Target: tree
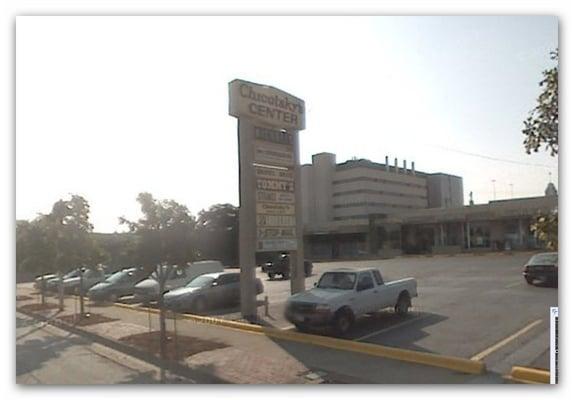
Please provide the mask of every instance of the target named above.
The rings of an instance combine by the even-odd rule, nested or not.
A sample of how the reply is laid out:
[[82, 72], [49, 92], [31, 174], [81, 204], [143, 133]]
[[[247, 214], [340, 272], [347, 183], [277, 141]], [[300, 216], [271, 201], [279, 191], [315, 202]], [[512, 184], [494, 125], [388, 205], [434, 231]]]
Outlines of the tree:
[[[550, 53], [551, 59], [557, 61], [557, 64], [553, 68], [543, 71], [543, 79], [538, 85], [542, 87], [542, 91], [537, 100], [538, 105], [530, 112], [528, 117], [524, 123], [523, 133], [526, 137], [523, 142], [527, 153], [538, 152], [541, 145], [546, 144], [545, 150], [550, 150], [550, 155], [553, 157], [558, 155], [559, 146], [558, 137], [558, 112], [558, 49]], [[545, 242], [548, 249], [558, 250], [558, 210], [555, 210], [548, 214], [542, 214], [536, 217], [534, 223], [529, 227], [537, 238]]]
[[[17, 225], [17, 270], [19, 274], [55, 272], [63, 272], [80, 266], [95, 266], [106, 258], [89, 235], [93, 228], [89, 220], [90, 207], [88, 203], [82, 196], [72, 195], [69, 200], [59, 200], [53, 206], [50, 214], [41, 214], [31, 222], [21, 221]], [[42, 292], [42, 302], [44, 302], [43, 290]]]
[[550, 150], [552, 157], [558, 154], [558, 59], [558, 48], [550, 53], [551, 59], [557, 61], [557, 63], [553, 68], [543, 71], [543, 80], [539, 82], [539, 86], [542, 87], [542, 91], [537, 100], [537, 105], [534, 109], [530, 111], [529, 115], [524, 122], [524, 128], [522, 132], [526, 137], [523, 143], [528, 155], [533, 151], [537, 153], [541, 145], [546, 144], [545, 150]]
[[212, 259], [218, 259], [227, 265], [238, 265], [238, 241], [239, 227], [238, 208], [230, 204], [217, 204], [212, 206], [207, 210], [203, 210], [199, 213], [197, 234], [200, 253], [203, 258]]
[[136, 234], [137, 239], [135, 251], [138, 263], [144, 267], [154, 269], [159, 285], [159, 294], [158, 301], [160, 324], [160, 357], [165, 359], [166, 351], [166, 332], [165, 313], [163, 299], [167, 277], [171, 275], [174, 268], [182, 267], [186, 264], [195, 260], [198, 256], [192, 242], [193, 234], [196, 224], [196, 220], [186, 207], [172, 200], [157, 200], [149, 193], [140, 193], [137, 198], [144, 216], [137, 221], [133, 222], [121, 217], [119, 222], [128, 226], [131, 232]]
[[532, 230], [536, 238], [544, 242], [545, 242], [547, 250], [556, 251], [558, 250], [558, 211], [557, 209], [552, 212], [548, 214], [543, 214], [538, 216], [535, 221], [531, 226], [531, 230]]

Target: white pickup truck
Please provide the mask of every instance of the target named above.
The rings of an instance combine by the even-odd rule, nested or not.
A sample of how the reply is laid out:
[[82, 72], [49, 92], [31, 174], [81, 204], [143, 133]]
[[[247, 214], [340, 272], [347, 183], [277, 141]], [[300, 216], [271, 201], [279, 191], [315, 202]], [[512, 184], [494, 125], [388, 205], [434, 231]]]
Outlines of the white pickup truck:
[[314, 326], [330, 326], [340, 335], [348, 331], [357, 317], [389, 307], [393, 307], [398, 314], [402, 315], [406, 314], [411, 306], [411, 299], [417, 296], [417, 284], [415, 278], [407, 278], [388, 282], [384, 282], [380, 272], [377, 268], [340, 268], [324, 272], [314, 288], [291, 296], [286, 303], [285, 316], [298, 330], [305, 331]]

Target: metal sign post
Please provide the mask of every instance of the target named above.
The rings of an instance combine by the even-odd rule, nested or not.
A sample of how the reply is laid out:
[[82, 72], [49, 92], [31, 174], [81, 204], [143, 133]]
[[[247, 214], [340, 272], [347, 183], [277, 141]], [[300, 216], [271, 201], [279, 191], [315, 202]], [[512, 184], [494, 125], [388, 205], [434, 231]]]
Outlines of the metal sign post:
[[253, 163], [253, 125], [247, 120], [240, 119], [238, 132], [239, 152], [240, 205], [239, 210], [239, 250], [240, 272], [240, 290], [241, 312], [243, 317], [248, 320], [256, 320], [257, 316], [255, 284], [255, 269], [256, 265], [255, 250], [256, 225], [255, 198], [255, 177]]
[[303, 100], [273, 87], [240, 80], [235, 80], [229, 83], [229, 114], [238, 118], [239, 165], [240, 169], [239, 247], [240, 268], [241, 310], [243, 317], [249, 320], [255, 319], [257, 315], [255, 283], [256, 252], [290, 252], [291, 293], [295, 293], [304, 290], [304, 266], [298, 131], [305, 129], [305, 104]]

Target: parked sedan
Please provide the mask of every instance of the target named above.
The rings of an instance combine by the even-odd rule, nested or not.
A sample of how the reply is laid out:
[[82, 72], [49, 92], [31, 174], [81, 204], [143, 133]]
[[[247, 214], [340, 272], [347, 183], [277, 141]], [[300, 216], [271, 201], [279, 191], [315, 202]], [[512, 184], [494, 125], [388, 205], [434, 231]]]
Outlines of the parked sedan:
[[98, 283], [90, 288], [88, 291], [88, 297], [94, 301], [108, 301], [115, 302], [118, 298], [134, 294], [134, 286], [138, 283], [149, 276], [149, 271], [146, 272], [143, 268], [127, 268], [119, 271], [109, 276], [102, 282]]
[[53, 274], [49, 273], [51, 274], [46, 274], [36, 277], [34, 281], [33, 287], [36, 289], [41, 289], [43, 284], [46, 285], [48, 281], [52, 279], [57, 278], [57, 274]]
[[540, 280], [546, 283], [553, 283], [557, 285], [558, 281], [558, 252], [551, 252], [549, 253], [542, 253], [534, 255], [526, 264], [522, 273], [525, 279], [528, 284], [533, 284], [534, 280]]
[[[164, 296], [164, 302], [167, 308], [180, 312], [193, 311], [191, 312], [202, 313], [209, 309], [237, 304], [240, 302], [240, 274], [236, 272], [220, 272], [201, 275], [196, 278], [183, 287], [167, 292]], [[260, 279], [256, 279], [256, 293], [260, 295], [263, 291], [263, 285]]]

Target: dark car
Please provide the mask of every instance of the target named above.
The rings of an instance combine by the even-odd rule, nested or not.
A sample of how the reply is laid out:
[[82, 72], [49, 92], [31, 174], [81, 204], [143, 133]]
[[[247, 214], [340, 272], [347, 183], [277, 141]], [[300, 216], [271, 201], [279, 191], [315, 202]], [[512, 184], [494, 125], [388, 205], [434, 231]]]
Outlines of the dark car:
[[550, 253], [542, 253], [534, 255], [526, 264], [522, 273], [525, 279], [528, 284], [533, 284], [535, 280], [543, 281], [545, 283], [549, 283], [558, 284], [558, 252], [552, 252]]
[[[239, 304], [240, 300], [240, 274], [237, 272], [218, 272], [201, 275], [194, 279], [185, 286], [168, 291], [164, 296], [164, 305], [169, 309], [180, 312], [192, 311], [193, 312], [202, 313], [209, 309], [222, 307]], [[260, 279], [256, 279], [255, 284], [256, 294], [261, 294], [263, 291], [263, 285]]]
[[134, 286], [138, 283], [149, 276], [150, 271], [142, 268], [127, 268], [119, 271], [109, 276], [102, 282], [98, 283], [90, 288], [88, 292], [88, 297], [94, 301], [110, 301], [115, 302], [118, 298], [134, 294]]
[[[280, 275], [284, 279], [289, 279], [290, 275], [290, 259], [289, 254], [285, 253], [281, 253], [280, 255], [267, 261], [261, 266], [262, 272], [266, 273], [270, 279], [274, 279], [276, 275]], [[311, 276], [313, 267], [313, 265], [310, 261], [306, 260], [304, 262], [304, 272], [306, 277]]]

